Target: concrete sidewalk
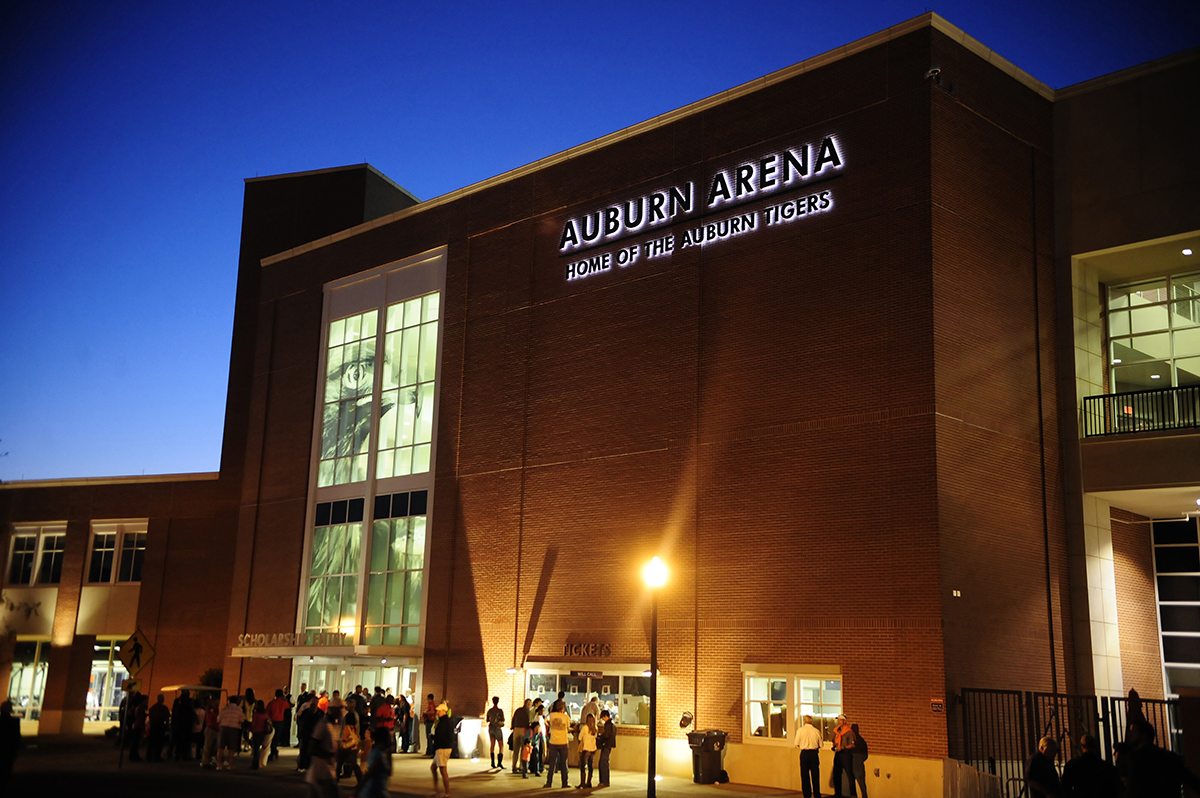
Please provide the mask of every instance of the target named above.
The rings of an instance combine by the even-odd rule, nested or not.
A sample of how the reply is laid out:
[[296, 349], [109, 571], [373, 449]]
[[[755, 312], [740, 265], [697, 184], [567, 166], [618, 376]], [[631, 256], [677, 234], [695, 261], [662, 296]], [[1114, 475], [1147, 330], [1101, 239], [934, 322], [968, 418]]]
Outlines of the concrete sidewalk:
[[[102, 737], [28, 738], [16, 764], [8, 795], [119, 797], [130, 798], [168, 796], [172, 798], [219, 795], [223, 798], [288, 796], [303, 798], [308, 794], [303, 775], [296, 770], [296, 749], [281, 749], [281, 759], [260, 770], [249, 770], [249, 755], [238, 756], [233, 772], [202, 771], [197, 762], [125, 762], [118, 770], [118, 752], [111, 740]], [[524, 779], [505, 770], [489, 770], [486, 763], [457, 759], [450, 761], [451, 793], [455, 798], [503, 795], [525, 796], [586, 795], [631, 797], [646, 795], [646, 774], [613, 770], [610, 788], [577, 789], [578, 769], [570, 770], [569, 789], [560, 788], [561, 776], [557, 775], [552, 788], [544, 788], [544, 777]], [[667, 777], [657, 784], [657, 794], [663, 798], [745, 798], [792, 795], [797, 793], [743, 785], [699, 785], [683, 779]], [[434, 795], [429, 758], [411, 754], [393, 756], [394, 774], [388, 785], [392, 796], [403, 798]], [[351, 795], [353, 780], [341, 780], [343, 797]]]

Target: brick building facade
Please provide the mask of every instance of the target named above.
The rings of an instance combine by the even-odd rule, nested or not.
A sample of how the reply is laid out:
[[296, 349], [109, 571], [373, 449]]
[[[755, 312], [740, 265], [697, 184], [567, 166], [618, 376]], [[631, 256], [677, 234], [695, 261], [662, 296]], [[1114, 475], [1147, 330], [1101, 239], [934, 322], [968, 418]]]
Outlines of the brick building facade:
[[[725, 765], [734, 780], [790, 788], [796, 779], [790, 735], [799, 714], [850, 714], [870, 740], [881, 794], [932, 794], [946, 785], [944, 759], [962, 754], [957, 695], [963, 687], [1164, 695], [1151, 519], [1176, 518], [1200, 493], [1195, 427], [1086, 438], [1081, 430], [1083, 396], [1109, 393], [1105, 287], [1155, 277], [1189, 285], [1179, 251], [1200, 236], [1197, 159], [1183, 132], [1195, 118], [1195, 52], [1055, 93], [931, 14], [725, 93], [448, 195], [420, 203], [368, 166], [247, 180], [225, 441], [219, 476], [11, 485], [0, 490], [8, 551], [36, 525], [65, 524], [66, 548], [58, 587], [4, 583], [12, 596], [57, 591], [54, 613], [18, 623], [16, 643], [47, 644], [42, 730], [78, 731], [95, 642], [143, 630], [158, 654], [142, 677], [152, 691], [222, 666], [227, 688], [372, 684], [447, 697], [458, 714], [474, 716], [495, 693], [510, 707], [527, 694], [601, 692], [623, 719], [619, 765], [645, 767], [649, 602], [640, 566], [657, 554], [671, 569], [660, 599], [659, 767], [691, 772], [679, 715], [731, 733]], [[99, 523], [118, 520], [145, 534], [142, 575], [124, 609], [85, 629], [77, 597], [89, 588]], [[1130, 102], [1161, 124], [1154, 131], [1125, 125]]]

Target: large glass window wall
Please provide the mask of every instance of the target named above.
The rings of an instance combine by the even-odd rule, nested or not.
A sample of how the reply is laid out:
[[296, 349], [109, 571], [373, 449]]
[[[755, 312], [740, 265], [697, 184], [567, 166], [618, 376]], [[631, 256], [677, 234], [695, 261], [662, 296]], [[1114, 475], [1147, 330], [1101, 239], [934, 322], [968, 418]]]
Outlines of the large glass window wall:
[[335, 632], [351, 637], [355, 645], [379, 647], [414, 647], [420, 645], [429, 499], [432, 487], [442, 285], [444, 281], [444, 254], [432, 253], [363, 273], [326, 285], [326, 324], [319, 380], [313, 468], [315, 511], [298, 611], [298, 628], [308, 632]]
[[1200, 271], [1108, 288], [1107, 323], [1110, 359], [1111, 393], [1120, 393], [1200, 384]]

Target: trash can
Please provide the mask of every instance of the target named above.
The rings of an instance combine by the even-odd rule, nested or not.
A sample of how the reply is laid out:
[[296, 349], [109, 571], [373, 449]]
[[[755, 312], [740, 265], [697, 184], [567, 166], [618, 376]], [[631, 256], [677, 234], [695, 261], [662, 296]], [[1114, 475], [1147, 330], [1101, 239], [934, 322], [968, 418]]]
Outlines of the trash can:
[[693, 752], [693, 782], [700, 784], [712, 784], [718, 782], [722, 769], [721, 765], [722, 753], [725, 747], [727, 739], [727, 733], [721, 730], [709, 729], [692, 731], [687, 733], [689, 744]]

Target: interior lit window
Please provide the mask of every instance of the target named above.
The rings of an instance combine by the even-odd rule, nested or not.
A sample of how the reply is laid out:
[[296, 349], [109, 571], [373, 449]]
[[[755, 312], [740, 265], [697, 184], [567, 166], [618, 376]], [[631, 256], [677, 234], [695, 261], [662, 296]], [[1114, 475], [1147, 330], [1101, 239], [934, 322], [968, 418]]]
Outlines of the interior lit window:
[[434, 393], [437, 358], [438, 322], [440, 296], [437, 292], [387, 306], [386, 319], [377, 474], [378, 479], [429, 472], [430, 464]]
[[364, 481], [367, 476], [373, 404], [373, 394], [378, 310], [372, 310], [330, 322], [327, 341], [324, 404], [320, 459], [318, 469], [318, 487], [325, 487]]
[[635, 726], [648, 726], [650, 706], [650, 678], [639, 673], [605, 673], [601, 676], [580, 676], [565, 672], [538, 671], [528, 673], [526, 697], [533, 699], [541, 697], [548, 711], [560, 691], [565, 692], [564, 699], [568, 712], [574, 720], [578, 720], [580, 711], [592, 695], [598, 695], [600, 710], [608, 709], [614, 723]]
[[842, 711], [842, 689], [841, 678], [816, 674], [778, 673], [745, 673], [744, 678], [744, 740], [790, 740], [806, 715], [811, 715], [815, 726], [825, 740], [832, 740], [837, 717]]
[[1112, 394], [1200, 384], [1200, 272], [1111, 287], [1108, 291], [1107, 312]]
[[375, 497], [370, 551], [366, 614], [363, 640], [366, 645], [415, 646], [419, 641], [421, 602], [426, 534], [427, 492], [422, 490]]
[[308, 632], [337, 632], [353, 635], [357, 628], [358, 583], [363, 526], [364, 499], [360, 498], [318, 504], [311, 550], [305, 628]]

